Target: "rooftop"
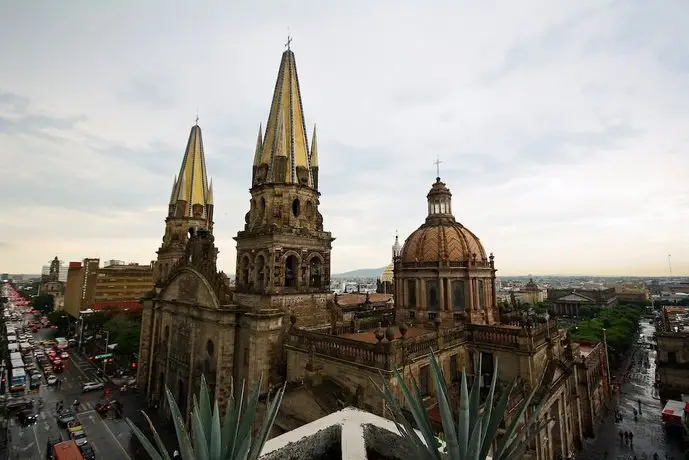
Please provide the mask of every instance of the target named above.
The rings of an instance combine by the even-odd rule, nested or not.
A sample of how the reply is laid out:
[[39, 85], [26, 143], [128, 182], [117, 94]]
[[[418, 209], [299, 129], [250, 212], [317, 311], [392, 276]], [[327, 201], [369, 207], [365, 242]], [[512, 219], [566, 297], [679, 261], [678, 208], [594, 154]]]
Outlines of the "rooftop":
[[[367, 330], [354, 333], [347, 333], [339, 334], [339, 336], [348, 339], [374, 344], [378, 342], [375, 336], [375, 330]], [[431, 330], [426, 328], [416, 327], [409, 327], [404, 338], [412, 338], [434, 332]], [[394, 339], [401, 339], [402, 335], [396, 325], [393, 328], [395, 334]]]

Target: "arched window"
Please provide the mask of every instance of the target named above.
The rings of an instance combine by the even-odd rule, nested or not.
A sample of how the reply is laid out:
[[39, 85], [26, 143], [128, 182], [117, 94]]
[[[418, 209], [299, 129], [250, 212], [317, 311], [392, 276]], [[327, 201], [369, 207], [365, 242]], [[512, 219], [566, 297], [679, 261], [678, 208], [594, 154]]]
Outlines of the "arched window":
[[322, 272], [321, 274], [322, 266], [321, 261], [319, 257], [314, 257], [310, 260], [309, 269], [310, 278], [309, 281], [309, 285], [313, 287], [321, 287], [322, 279]]
[[250, 281], [250, 261], [249, 256], [245, 255], [241, 258], [240, 271], [240, 285], [244, 286], [248, 286]]
[[263, 255], [259, 254], [256, 258], [255, 263], [255, 276], [254, 278], [256, 282], [256, 286], [260, 288], [264, 287], [266, 282], [266, 272], [265, 259]]
[[297, 287], [298, 275], [298, 261], [296, 256], [292, 254], [287, 257], [285, 261], [284, 286], [287, 287]]
[[170, 328], [169, 325], [166, 325], [164, 329], [163, 339], [166, 344], [167, 344], [169, 337], [170, 332]]
[[206, 344], [206, 355], [204, 359], [204, 372], [209, 373], [213, 371], [214, 355], [214, 345], [213, 341], [209, 339]]

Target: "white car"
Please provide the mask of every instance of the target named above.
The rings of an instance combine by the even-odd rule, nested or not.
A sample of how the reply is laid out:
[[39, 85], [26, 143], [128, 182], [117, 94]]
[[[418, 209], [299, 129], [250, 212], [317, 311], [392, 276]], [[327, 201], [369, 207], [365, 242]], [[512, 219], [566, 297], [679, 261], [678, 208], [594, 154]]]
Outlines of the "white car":
[[100, 390], [104, 389], [104, 384], [101, 382], [86, 382], [82, 387], [82, 391], [83, 393], [88, 392]]
[[50, 385], [54, 385], [56, 384], [58, 379], [57, 378], [55, 375], [51, 374], [47, 377], [47, 384]]

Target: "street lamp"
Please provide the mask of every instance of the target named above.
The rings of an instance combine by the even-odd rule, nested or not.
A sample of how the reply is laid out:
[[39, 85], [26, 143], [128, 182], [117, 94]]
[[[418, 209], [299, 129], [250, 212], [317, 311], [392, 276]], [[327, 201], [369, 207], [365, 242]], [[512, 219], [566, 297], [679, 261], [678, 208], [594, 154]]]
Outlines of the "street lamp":
[[[106, 336], [105, 345], [105, 349], [104, 354], [106, 354], [107, 356], [108, 350], [109, 340], [109, 336], [110, 332], [106, 330], [105, 332]], [[103, 361], [103, 371], [104, 375], [106, 371], [106, 367], [107, 359], [109, 358], [104, 358]]]
[[609, 358], [607, 340], [606, 328], [602, 328], [603, 334], [603, 340], [605, 349], [606, 367], [607, 376], [608, 394], [611, 395], [611, 379], [609, 363]]

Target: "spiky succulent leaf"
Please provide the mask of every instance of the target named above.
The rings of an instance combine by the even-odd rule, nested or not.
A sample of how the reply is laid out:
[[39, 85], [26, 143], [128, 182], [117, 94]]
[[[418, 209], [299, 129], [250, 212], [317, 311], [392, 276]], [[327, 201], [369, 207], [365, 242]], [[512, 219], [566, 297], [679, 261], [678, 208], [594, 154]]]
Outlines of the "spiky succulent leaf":
[[190, 437], [185, 425], [185, 419], [182, 415], [176, 402], [174, 397], [168, 388], [165, 389], [168, 404], [172, 414], [172, 419], [175, 427], [181, 455], [184, 460], [195, 460], [195, 456]]
[[[161, 449], [162, 456], [149, 440], [146, 436], [131, 420], [127, 418], [126, 421], [132, 431], [141, 443], [144, 448], [152, 460], [170, 460], [166, 449]], [[156, 437], [157, 433], [155, 429], [152, 425], [149, 419], [149, 424]], [[146, 416], [147, 420], [149, 418]]]
[[207, 433], [204, 430], [204, 425], [201, 419], [201, 416], [199, 408], [196, 404], [196, 399], [195, 401], [195, 406], [191, 416], [192, 422], [192, 433], [194, 442], [195, 460], [211, 460], [209, 452], [209, 445]]
[[209, 446], [209, 453], [212, 459], [222, 460], [225, 457], [222, 457], [222, 433], [219, 414], [220, 410], [216, 399], [212, 415], [211, 428]]
[[268, 406], [268, 400], [266, 401], [267, 407], [265, 418], [258, 435], [253, 442], [251, 450], [249, 454], [249, 460], [257, 460], [261, 453], [261, 451], [270, 434], [271, 429], [277, 416], [277, 415], [285, 390], [284, 384], [278, 391]]
[[438, 406], [441, 417], [447, 452], [451, 458], [458, 458], [460, 449], [458, 444], [457, 435], [454, 422], [453, 409], [451, 405], [449, 396], [445, 381], [444, 375], [438, 363], [434, 353], [431, 353], [431, 360], [430, 358], [432, 373], [431, 373], [437, 392]]
[[199, 396], [199, 417], [203, 427], [204, 433], [210, 433], [211, 427], [211, 406], [209, 390], [205, 376], [206, 375], [201, 374], [201, 380]]

